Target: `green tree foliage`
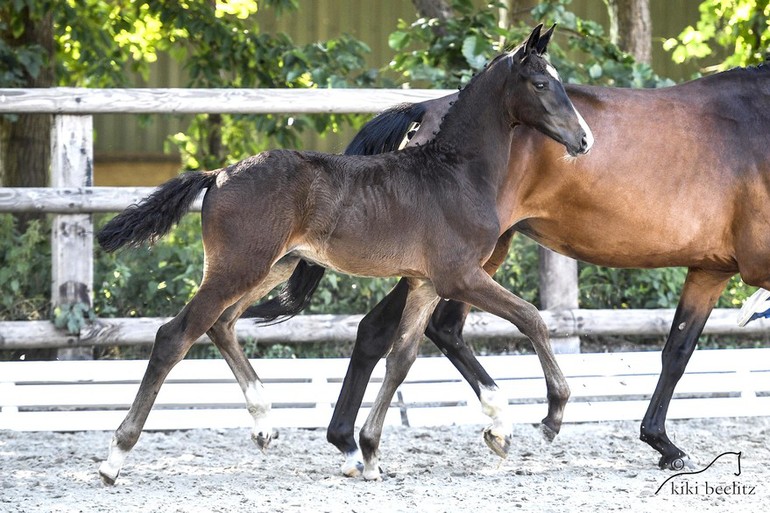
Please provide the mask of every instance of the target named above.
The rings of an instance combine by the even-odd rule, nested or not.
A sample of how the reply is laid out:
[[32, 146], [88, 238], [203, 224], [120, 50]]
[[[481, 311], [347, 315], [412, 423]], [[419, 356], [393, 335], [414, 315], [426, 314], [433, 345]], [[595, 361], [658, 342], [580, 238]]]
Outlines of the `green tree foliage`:
[[496, 54], [523, 40], [528, 35], [533, 23], [558, 24], [557, 35], [549, 46], [550, 58], [566, 82], [583, 83], [627, 87], [657, 87], [674, 84], [669, 80], [657, 76], [647, 64], [638, 63], [612, 43], [601, 24], [583, 19], [568, 9], [571, 0], [552, 0], [539, 3], [531, 12], [528, 21], [503, 28], [499, 26], [496, 14], [503, 3], [491, 1], [484, 9], [478, 9], [471, 0], [452, 0], [455, 15], [444, 24], [442, 32], [434, 29], [439, 20], [422, 18], [410, 23], [400, 20], [398, 29], [390, 35], [389, 44], [397, 52], [390, 65], [408, 82], [423, 86], [451, 88], [464, 84]]
[[720, 71], [738, 66], [756, 65], [766, 60], [770, 54], [770, 0], [705, 0], [699, 6], [700, 18], [696, 25], [686, 27], [677, 38], [668, 39], [664, 44], [664, 48], [672, 52], [672, 59], [679, 63], [691, 60], [698, 62], [720, 61], [714, 65], [705, 68], [705, 71]]
[[[56, 3], [57, 71], [60, 85], [128, 86], [126, 69], [146, 74], [159, 52], [167, 52], [186, 65], [192, 87], [340, 87], [373, 85], [380, 79], [378, 72], [364, 69], [365, 45], [348, 36], [300, 47], [285, 34], [262, 34], [251, 17], [257, 7], [290, 10], [297, 8], [293, 0], [208, 2], [202, 0], [182, 2], [69, 0]], [[480, 8], [470, 0], [452, 0], [454, 16], [436, 31], [437, 20], [401, 21], [388, 40], [395, 53], [390, 66], [402, 82], [411, 86], [456, 87], [466, 83], [494, 54], [524, 39], [534, 22], [558, 23], [557, 35], [550, 48], [551, 58], [567, 82], [652, 88], [672, 83], [613, 46], [601, 24], [579, 18], [569, 8], [570, 0], [541, 1], [526, 20], [505, 29], [498, 26], [496, 1]], [[202, 265], [199, 218], [191, 215], [169, 236], [151, 249], [133, 250], [109, 256], [97, 250], [94, 308], [99, 316], [163, 316], [175, 314], [197, 289]], [[177, 134], [170, 143], [181, 149], [187, 168], [214, 167], [271, 146], [297, 146], [297, 129], [328, 130], [349, 119], [344, 117], [226, 116], [197, 116], [185, 134]], [[39, 227], [20, 235], [6, 216], [0, 216], [5, 272], [0, 274], [3, 302], [0, 318], [38, 317], [47, 306], [50, 250]], [[672, 307], [676, 303], [684, 276], [683, 269], [629, 271], [580, 265], [580, 306], [592, 308], [633, 308]], [[380, 300], [393, 284], [393, 280], [357, 279], [328, 272], [309, 311], [331, 313], [363, 313]], [[525, 237], [515, 237], [512, 249], [496, 279], [528, 300], [537, 303], [537, 246]], [[0, 37], [0, 86], [13, 86], [23, 72], [34, 74], [45, 63], [34, 46], [11, 51]], [[13, 0], [0, 7], [0, 34], [18, 33], [17, 14], [27, 8], [39, 17], [54, 1]], [[736, 306], [752, 291], [736, 278], [720, 302], [720, 306]], [[766, 15], [768, 2], [757, 3], [752, 16]], [[211, 151], [212, 133], [224, 149], [221, 154]], [[749, 2], [708, 1], [703, 4], [735, 5]]]

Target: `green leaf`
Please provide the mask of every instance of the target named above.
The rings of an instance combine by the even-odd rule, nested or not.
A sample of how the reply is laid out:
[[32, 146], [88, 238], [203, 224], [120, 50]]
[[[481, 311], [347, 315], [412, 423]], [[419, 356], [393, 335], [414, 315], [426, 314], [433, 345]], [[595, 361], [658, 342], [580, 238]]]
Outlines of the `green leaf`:
[[409, 43], [410, 39], [410, 36], [408, 32], [400, 31], [396, 31], [391, 33], [388, 39], [388, 43], [390, 48], [397, 51], [403, 50]]

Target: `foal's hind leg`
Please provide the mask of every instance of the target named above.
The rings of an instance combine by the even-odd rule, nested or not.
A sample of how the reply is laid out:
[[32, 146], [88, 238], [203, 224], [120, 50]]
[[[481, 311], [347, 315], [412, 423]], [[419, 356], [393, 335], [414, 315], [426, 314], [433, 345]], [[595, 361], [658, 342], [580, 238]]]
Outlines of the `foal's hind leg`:
[[731, 275], [695, 269], [690, 269], [688, 274], [667, 341], [662, 352], [662, 370], [657, 384], [646, 413], [641, 424], [640, 439], [648, 444], [661, 454], [659, 465], [663, 469], [680, 470], [688, 463], [687, 455], [670, 441], [666, 434], [665, 423], [668, 409], [676, 385], [683, 374], [705, 324], [715, 304]]
[[[545, 375], [548, 401], [548, 414], [542, 421], [543, 435], [551, 441], [560, 430], [563, 418], [563, 412], [570, 394], [569, 386], [557, 363], [549, 340], [548, 329], [538, 311], [534, 306], [513, 294], [498, 284], [480, 268], [464, 273], [454, 270], [448, 278], [442, 280], [436, 279], [434, 283], [440, 295], [465, 302], [512, 322], [532, 342]], [[464, 276], [463, 280], [458, 283], [452, 276]]]
[[227, 307], [234, 303], [251, 289], [255, 288], [268, 273], [270, 269], [254, 272], [240, 268], [237, 262], [220, 262], [220, 267], [209, 266], [209, 268], [228, 269], [228, 274], [219, 274], [211, 273], [206, 275], [197, 293], [178, 315], [158, 330], [147, 368], [134, 401], [126, 417], [114, 434], [107, 460], [100, 466], [99, 472], [105, 484], [113, 484], [117, 478], [128, 453], [136, 443], [163, 382], [174, 365], [182, 360], [194, 342], [212, 326]]
[[386, 373], [381, 387], [374, 404], [359, 436], [364, 462], [363, 478], [367, 480], [380, 480], [379, 459], [379, 444], [386, 415], [395, 391], [405, 378], [418, 353], [419, 342], [425, 329], [430, 313], [439, 300], [431, 283], [425, 280], [410, 280], [411, 287], [398, 330], [398, 335], [386, 360]]
[[300, 258], [287, 256], [275, 264], [267, 278], [225, 311], [208, 331], [209, 336], [229, 366], [244, 394], [248, 410], [255, 422], [251, 437], [261, 450], [266, 450], [273, 437], [273, 427], [269, 417], [271, 405], [266, 395], [261, 381], [244, 353], [235, 333], [235, 323], [249, 305], [263, 297], [275, 287], [288, 279]]

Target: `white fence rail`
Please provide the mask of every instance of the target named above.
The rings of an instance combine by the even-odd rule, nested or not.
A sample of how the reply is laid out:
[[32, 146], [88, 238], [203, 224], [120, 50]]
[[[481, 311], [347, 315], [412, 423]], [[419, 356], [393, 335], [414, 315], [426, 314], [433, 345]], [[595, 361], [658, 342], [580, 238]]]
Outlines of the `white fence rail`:
[[[446, 90], [366, 89], [103, 89], [54, 88], [50, 89], [0, 89], [0, 114], [27, 113], [53, 113], [51, 188], [0, 188], [0, 212], [45, 212], [54, 214], [52, 242], [52, 303], [56, 305], [91, 300], [93, 275], [93, 234], [92, 213], [118, 211], [146, 196], [151, 188], [93, 187], [92, 115], [107, 113], [297, 113], [374, 113], [398, 103], [420, 101], [445, 95]], [[565, 257], [550, 253], [541, 266], [541, 300], [548, 310], [543, 313], [561, 351], [576, 351], [574, 335], [590, 334], [629, 334], [658, 335], [668, 332], [672, 311], [601, 311], [577, 310], [577, 283], [575, 266]], [[58, 331], [48, 322], [0, 322], [0, 349], [46, 347], [73, 347], [111, 343], [150, 343], [162, 319], [103, 319], [76, 337]], [[255, 332], [248, 322], [239, 323], [239, 335], [264, 340], [291, 339], [334, 340], [354, 338], [354, 327], [360, 317], [322, 317], [306, 316], [287, 323]], [[495, 336], [515, 337], [521, 335], [510, 325], [479, 314], [472, 317], [464, 332], [469, 338]], [[714, 312], [705, 331], [709, 333], [738, 333], [733, 323], [735, 312]], [[740, 333], [765, 333], [770, 323], [754, 323]]]
[[[124, 417], [148, 362], [144, 361], [102, 361], [0, 362], [0, 430], [44, 431], [114, 430]], [[668, 418], [770, 416], [770, 349], [696, 351], [670, 405]], [[564, 417], [565, 422], [642, 419], [661, 368], [659, 352], [634, 353], [574, 354], [556, 356], [573, 392]], [[249, 427], [252, 423], [240, 389], [224, 360], [184, 360], [171, 371], [147, 420], [146, 430]], [[276, 427], [325, 427], [329, 422], [348, 363], [347, 359], [322, 359], [253, 360], [272, 403]], [[488, 423], [474, 394], [446, 358], [419, 358], [409, 373], [387, 415], [386, 423], [418, 426]], [[539, 363], [534, 355], [480, 357], [480, 361], [507, 396], [514, 422], [536, 424], [546, 415], [545, 384]], [[358, 426], [366, 418], [384, 374], [383, 361], [375, 369], [358, 416]]]

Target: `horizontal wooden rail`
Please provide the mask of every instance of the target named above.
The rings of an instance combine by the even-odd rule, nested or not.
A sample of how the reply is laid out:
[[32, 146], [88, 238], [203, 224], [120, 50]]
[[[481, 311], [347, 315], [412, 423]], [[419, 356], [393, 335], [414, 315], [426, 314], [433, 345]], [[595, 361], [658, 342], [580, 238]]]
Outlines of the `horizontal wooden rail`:
[[[117, 212], [121, 211], [131, 204], [137, 203], [154, 191], [155, 187], [89, 187], [55, 188], [44, 187], [12, 188], [0, 187], [0, 212], [41, 212], [61, 214]], [[202, 195], [193, 205], [192, 211], [200, 211]]]
[[288, 114], [371, 113], [379, 112], [398, 103], [423, 101], [447, 95], [455, 91], [434, 89], [210, 89], [167, 88], [162, 89], [140, 88], [110, 89], [69, 88], [23, 89], [0, 88], [0, 113], [100, 114], [112, 113], [127, 114], [189, 114], [212, 113], [253, 114], [284, 113]]
[[[149, 344], [153, 342], [158, 328], [170, 318], [104, 318], [83, 329], [80, 336], [69, 335], [57, 329], [49, 321], [24, 321], [0, 322], [0, 349], [7, 349]], [[541, 312], [552, 337], [595, 335], [665, 336], [669, 331], [674, 313], [674, 309], [604, 310], [575, 309], [571, 310]], [[338, 342], [353, 341], [362, 315], [301, 315], [282, 323], [269, 326], [260, 326], [247, 319], [241, 319], [236, 325], [238, 336], [242, 341], [253, 339], [264, 344], [279, 343]], [[487, 313], [473, 313], [469, 315], [463, 334], [467, 340], [524, 338], [522, 334], [510, 323]], [[770, 328], [770, 320], [758, 320], [743, 328], [736, 326], [737, 309], [718, 309], [712, 312], [703, 334], [724, 335], [764, 335]], [[201, 337], [199, 343], [208, 342], [208, 337]]]

